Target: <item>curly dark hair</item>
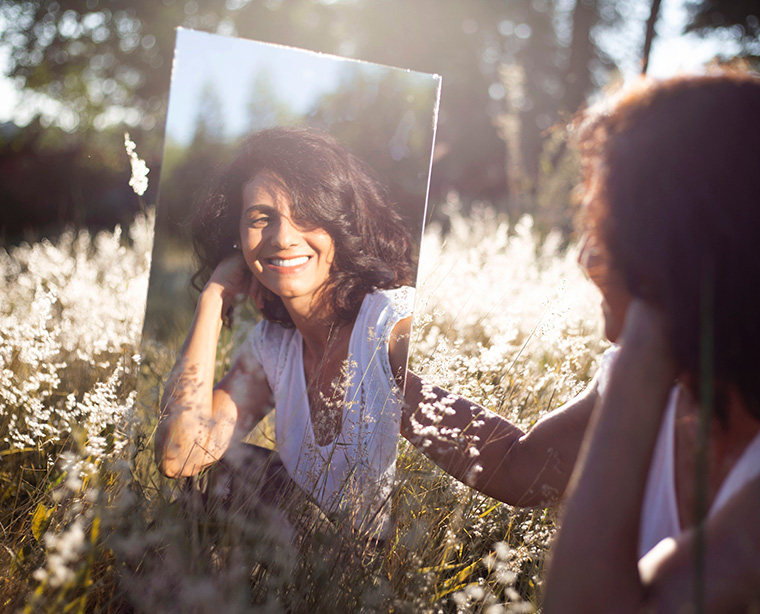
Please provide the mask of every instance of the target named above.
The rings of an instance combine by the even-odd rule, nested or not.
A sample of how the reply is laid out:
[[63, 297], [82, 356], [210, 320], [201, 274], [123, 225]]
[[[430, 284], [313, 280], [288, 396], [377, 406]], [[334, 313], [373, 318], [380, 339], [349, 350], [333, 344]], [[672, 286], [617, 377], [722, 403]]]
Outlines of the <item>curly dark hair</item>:
[[[335, 254], [329, 279], [323, 295], [337, 321], [350, 321], [355, 317], [366, 294], [376, 289], [388, 289], [414, 284], [411, 236], [390, 202], [386, 190], [370, 168], [328, 134], [304, 127], [278, 127], [257, 132], [247, 137], [235, 158], [216, 178], [206, 196], [195, 209], [191, 221], [191, 234], [200, 266], [193, 278], [193, 285], [200, 290], [220, 261], [234, 253], [233, 244], [238, 241], [243, 186], [263, 170], [273, 172], [286, 187], [292, 200], [291, 208], [294, 221], [305, 227], [323, 228], [334, 241]], [[293, 323], [280, 298], [265, 288], [263, 315], [267, 319], [292, 328]]]
[[[679, 368], [687, 374], [695, 398], [700, 398], [700, 359], [706, 357], [711, 360], [716, 414], [724, 420], [726, 395], [734, 384], [752, 414], [760, 420], [760, 319], [757, 306], [760, 298], [760, 201], [757, 178], [760, 161], [760, 77], [746, 73], [723, 72], [698, 76], [684, 76], [660, 82], [644, 82], [624, 93], [610, 106], [588, 112], [580, 125], [579, 135], [586, 192], [586, 224], [606, 259], [607, 270], [620, 272], [631, 295], [654, 303], [663, 310], [669, 327], [670, 344]], [[711, 355], [704, 355], [705, 332], [712, 331]]]

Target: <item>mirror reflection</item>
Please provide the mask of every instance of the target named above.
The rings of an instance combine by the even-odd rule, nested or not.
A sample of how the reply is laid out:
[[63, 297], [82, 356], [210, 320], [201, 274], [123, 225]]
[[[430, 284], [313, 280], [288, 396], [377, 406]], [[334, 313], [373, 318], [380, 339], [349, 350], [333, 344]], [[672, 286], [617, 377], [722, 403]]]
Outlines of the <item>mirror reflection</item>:
[[[169, 346], [171, 359], [141, 385], [143, 404], [161, 415], [155, 435], [156, 458], [163, 473], [172, 478], [198, 476], [204, 504], [211, 507], [256, 506], [295, 496], [316, 514], [345, 521], [351, 530], [381, 541], [388, 531], [415, 281], [440, 80], [434, 76], [356, 62], [286, 48], [181, 30], [178, 36], [146, 326], [146, 342]], [[250, 75], [250, 89], [240, 88], [245, 74]]]

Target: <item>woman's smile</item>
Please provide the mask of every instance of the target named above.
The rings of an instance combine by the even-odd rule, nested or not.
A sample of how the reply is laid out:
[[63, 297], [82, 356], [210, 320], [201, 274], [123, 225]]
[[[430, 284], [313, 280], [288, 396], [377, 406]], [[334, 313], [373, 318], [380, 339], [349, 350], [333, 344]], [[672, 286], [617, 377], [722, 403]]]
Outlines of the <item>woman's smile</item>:
[[283, 258], [272, 258], [266, 259], [266, 262], [272, 266], [279, 268], [292, 268], [297, 267], [304, 264], [308, 262], [310, 258], [309, 256], [301, 256], [303, 257]]

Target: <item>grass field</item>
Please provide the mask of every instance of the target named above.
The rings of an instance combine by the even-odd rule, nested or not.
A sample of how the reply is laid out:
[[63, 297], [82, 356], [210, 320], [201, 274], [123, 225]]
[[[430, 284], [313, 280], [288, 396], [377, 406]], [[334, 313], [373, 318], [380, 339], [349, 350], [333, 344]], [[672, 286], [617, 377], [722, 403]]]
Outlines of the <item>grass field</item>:
[[[477, 493], [446, 475], [403, 441], [400, 447], [394, 504], [398, 524], [389, 546], [379, 550], [348, 538], [320, 515], [269, 513], [250, 517], [199, 508], [193, 489], [159, 476], [152, 459], [152, 437], [162, 377], [172, 362], [176, 338], [139, 345], [149, 273], [152, 217], [138, 218], [127, 233], [64, 234], [58, 239], [1, 251], [0, 362], [3, 384], [0, 390], [0, 566], [7, 571], [0, 580], [0, 610], [7, 612], [411, 612], [534, 612], [540, 603], [543, 564], [556, 523], [552, 510], [516, 510]], [[454, 197], [447, 203], [450, 227], [446, 233], [434, 225], [427, 229], [422, 251], [411, 365], [423, 377], [496, 411], [525, 428], [581, 390], [595, 371], [597, 358], [605, 346], [599, 326], [598, 296], [576, 267], [574, 246], [553, 233], [539, 242], [527, 216], [512, 225], [485, 206], [463, 216]], [[240, 316], [238, 326], [221, 341], [220, 371], [249, 326]], [[270, 437], [265, 424], [254, 437]], [[135, 391], [139, 378], [143, 383], [139, 400]]]

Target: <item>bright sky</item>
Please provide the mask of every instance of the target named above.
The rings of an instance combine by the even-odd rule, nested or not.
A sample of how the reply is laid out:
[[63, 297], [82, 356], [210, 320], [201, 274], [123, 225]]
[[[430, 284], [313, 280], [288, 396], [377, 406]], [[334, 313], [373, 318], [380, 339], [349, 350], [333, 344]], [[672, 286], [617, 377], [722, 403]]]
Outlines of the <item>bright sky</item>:
[[221, 107], [226, 136], [234, 136], [248, 130], [246, 108], [251, 96], [256, 75], [261, 71], [265, 72], [276, 98], [287, 103], [292, 110], [300, 114], [309, 110], [321, 95], [334, 89], [346, 71], [361, 65], [365, 71], [382, 72], [390, 70], [384, 67], [286, 47], [180, 29], [178, 33], [168, 113], [167, 137], [185, 144], [192, 138], [198, 114], [198, 100], [204, 87], [211, 85]]
[[[180, 58], [199, 67], [207, 62], [213, 63], [213, 70], [209, 70], [207, 78], [216, 84], [224, 82], [233, 100], [247, 101], [246, 90], [250, 90], [252, 76], [260, 62], [266, 63], [272, 76], [288, 71], [291, 75], [295, 65], [302, 71], [298, 78], [275, 79], [283, 99], [289, 101], [296, 111], [304, 111], [317, 96], [335, 85], [341, 65], [330, 56], [313, 54], [309, 60], [300, 54], [297, 62], [281, 48], [271, 56], [263, 52], [260, 60], [250, 59], [240, 62], [218, 61], [218, 50], [214, 50], [215, 42], [202, 47], [189, 45], [182, 48]], [[738, 50], [734, 41], [716, 36], [704, 39], [695, 35], [681, 36], [686, 17], [684, 0], [663, 0], [650, 62], [649, 74], [660, 77], [697, 70], [721, 51], [730, 56]], [[38, 100], [19, 109], [19, 95], [11, 81], [0, 76], [0, 122], [14, 119], [21, 124], [28, 122], [38, 108], [50, 116], [56, 116], [64, 125], [69, 121], [58, 104], [50, 100]], [[631, 19], [625, 19], [622, 33], [609, 36], [599, 42], [620, 63], [625, 77], [631, 77], [638, 72], [637, 60], [629, 60], [626, 65], [625, 49], [616, 45], [616, 40], [642, 40], [642, 15], [635, 14], [636, 8], [631, 8]], [[179, 125], [195, 119], [197, 108], [191, 108], [180, 100], [171, 100], [171, 113], [177, 117], [177, 124], [166, 128], [182, 141]], [[225, 121], [230, 132], [235, 132], [245, 116], [244, 108], [225, 108]], [[0, 71], [4, 71], [7, 61], [7, 51], [0, 48]], [[639, 3], [621, 4], [621, 11], [626, 6], [647, 6]], [[192, 78], [181, 75], [180, 79]]]

